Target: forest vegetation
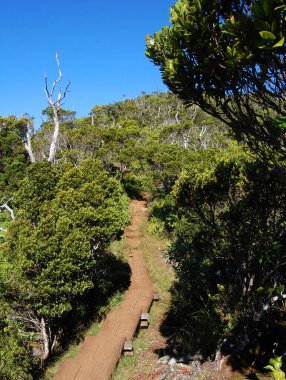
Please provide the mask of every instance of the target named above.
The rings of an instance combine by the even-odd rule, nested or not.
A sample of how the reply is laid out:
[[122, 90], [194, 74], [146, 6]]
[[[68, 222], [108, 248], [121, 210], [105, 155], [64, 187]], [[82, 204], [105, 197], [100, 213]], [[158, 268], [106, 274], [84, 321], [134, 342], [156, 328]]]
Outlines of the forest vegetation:
[[[28, 128], [32, 131], [32, 120], [26, 116], [19, 119], [13, 116], [1, 117], [1, 191], [3, 211], [1, 215], [2, 236], [1, 257], [1, 375], [4, 379], [37, 378], [41, 366], [65, 347], [68, 337], [77, 324], [90, 317], [90, 304], [98, 301], [126, 282], [126, 274], [118, 277], [118, 269], [124, 264], [111, 257], [108, 248], [110, 242], [119, 237], [129, 220], [128, 198], [139, 198], [142, 191], [149, 192], [154, 200], [166, 201], [183, 168], [195, 161], [202, 151], [216, 151], [228, 149], [233, 144], [224, 125], [202, 111], [196, 106], [188, 108], [175, 96], [170, 93], [153, 93], [109, 105], [95, 106], [86, 118], [76, 118], [75, 112], [61, 109], [59, 113], [60, 126], [55, 157], [51, 163], [47, 158], [54, 127], [52, 110], [48, 108], [42, 112], [46, 120], [39, 129], [31, 133], [30, 142], [35, 160], [32, 164], [26, 149]], [[155, 229], [163, 224], [155, 214], [150, 218]], [[12, 217], [5, 205], [14, 213]]]
[[58, 56], [59, 77], [50, 90], [46, 87], [48, 106], [43, 112], [44, 121], [37, 130], [30, 115], [0, 117], [0, 227], [1, 231], [0, 268], [0, 380], [37, 379], [50, 358], [62, 352], [69, 343], [69, 336], [84, 321], [90, 321], [99, 303], [128, 284], [128, 272], [123, 263], [109, 252], [109, 244], [120, 237], [129, 220], [129, 198], [140, 198], [143, 191], [151, 195], [149, 224], [153, 233], [165, 233], [171, 241], [166, 256], [175, 269], [176, 281], [172, 290], [172, 305], [161, 328], [174, 352], [200, 353], [203, 359], [229, 354], [234, 365], [239, 357], [243, 365], [266, 365], [271, 356], [285, 355], [286, 179], [285, 144], [286, 114], [285, 100], [286, 8], [283, 0], [230, 1], [178, 0], [171, 9], [171, 25], [146, 38], [147, 46], [146, 55], [161, 69], [162, 77], [170, 92], [148, 94], [107, 105], [95, 105], [87, 117], [77, 118], [76, 112], [63, 109], [62, 104], [66, 91], [54, 98], [61, 75]]

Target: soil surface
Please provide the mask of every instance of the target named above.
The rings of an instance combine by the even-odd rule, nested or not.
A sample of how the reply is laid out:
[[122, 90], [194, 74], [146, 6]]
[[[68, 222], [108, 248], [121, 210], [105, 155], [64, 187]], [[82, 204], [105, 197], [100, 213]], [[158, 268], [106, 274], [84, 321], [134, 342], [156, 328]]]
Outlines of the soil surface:
[[132, 213], [132, 222], [125, 230], [126, 249], [125, 253], [132, 272], [131, 279], [131, 283], [124, 300], [118, 309], [112, 311], [108, 314], [98, 335], [86, 337], [80, 348], [79, 352], [75, 358], [69, 358], [65, 360], [52, 380], [109, 380], [116, 365], [121, 355], [125, 340], [132, 340], [138, 325], [140, 318], [142, 312], [148, 312], [153, 300], [153, 286], [142, 254], [139, 249], [141, 239], [140, 228], [142, 223], [146, 221], [147, 215], [146, 209], [144, 201], [132, 201], [131, 205]]

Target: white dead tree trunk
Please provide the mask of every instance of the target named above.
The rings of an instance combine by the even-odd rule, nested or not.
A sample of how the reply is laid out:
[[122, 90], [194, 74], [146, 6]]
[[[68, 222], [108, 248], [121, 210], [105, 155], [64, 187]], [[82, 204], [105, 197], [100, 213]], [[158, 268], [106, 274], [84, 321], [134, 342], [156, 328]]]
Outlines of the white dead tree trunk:
[[33, 152], [31, 142], [31, 126], [30, 121], [27, 122], [26, 131], [26, 141], [24, 145], [25, 148], [28, 153], [31, 163], [33, 163], [35, 162], [35, 158]]
[[44, 361], [47, 359], [50, 353], [49, 340], [49, 335], [48, 335], [46, 323], [43, 317], [42, 316], [40, 324], [41, 328], [41, 337], [43, 345], [43, 350], [41, 359]]
[[37, 337], [36, 343], [38, 343], [33, 350], [33, 355], [39, 357], [42, 363], [48, 358], [50, 354], [54, 349], [57, 343], [57, 336], [52, 337], [50, 328], [44, 318], [45, 317], [40, 317], [36, 316], [32, 310], [25, 311], [21, 310], [17, 310], [14, 314], [9, 314], [3, 315], [12, 320], [19, 321], [24, 324], [27, 329], [35, 333]]
[[[11, 219], [14, 220], [15, 218], [14, 212], [12, 208], [8, 205], [8, 201], [9, 202], [14, 199], [12, 198], [7, 199], [5, 196], [3, 196], [0, 201], [0, 211], [1, 213], [4, 209], [9, 212]], [[0, 237], [5, 239], [6, 237], [6, 235], [7, 229], [6, 229], [1, 226], [0, 227], [0, 231], [4, 233], [5, 234], [0, 234]]]
[[[46, 74], [45, 77], [45, 86], [44, 90], [48, 100], [48, 103], [53, 113], [54, 130], [51, 143], [49, 152], [48, 161], [53, 161], [56, 153], [57, 141], [58, 139], [60, 123], [59, 118], [59, 112], [63, 104], [62, 102], [66, 95], [70, 86], [71, 82], [69, 81], [66, 87], [64, 92], [62, 92], [62, 88], [60, 87], [57, 98], [56, 100], [53, 100], [54, 93], [58, 84], [62, 79], [62, 73], [60, 67], [59, 55], [56, 52], [56, 59], [59, 76], [58, 79], [54, 81], [51, 90], [48, 89], [48, 82]], [[33, 152], [31, 142], [31, 124], [28, 120], [26, 131], [26, 140], [24, 146], [29, 156], [31, 163], [33, 163], [36, 161]], [[44, 152], [42, 155], [45, 158]]]
[[2, 199], [0, 201], [0, 209], [6, 209], [9, 213], [10, 215], [12, 220], [16, 219], [15, 218], [14, 212], [13, 211], [9, 205], [8, 206], [8, 202], [12, 200], [14, 198], [9, 198], [7, 201], [4, 196], [3, 198], [2, 196]]
[[56, 53], [56, 58], [59, 75], [58, 79], [56, 79], [53, 83], [51, 90], [48, 89], [48, 82], [46, 74], [45, 77], [45, 86], [44, 90], [47, 97], [48, 103], [53, 113], [54, 130], [51, 143], [49, 152], [48, 161], [53, 161], [56, 153], [57, 143], [59, 132], [60, 122], [59, 118], [59, 114], [62, 104], [63, 99], [65, 98], [69, 88], [71, 82], [69, 81], [63, 93], [60, 86], [56, 100], [53, 100], [54, 93], [58, 84], [59, 84], [62, 79], [62, 73], [60, 67], [59, 55]]

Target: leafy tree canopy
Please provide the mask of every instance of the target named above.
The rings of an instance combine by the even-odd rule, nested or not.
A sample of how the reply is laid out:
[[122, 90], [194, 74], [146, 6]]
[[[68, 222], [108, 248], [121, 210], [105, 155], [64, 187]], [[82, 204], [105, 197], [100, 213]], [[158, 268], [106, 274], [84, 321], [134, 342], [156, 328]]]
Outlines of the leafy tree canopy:
[[160, 68], [164, 82], [172, 91], [189, 104], [198, 104], [202, 109], [227, 123], [233, 130], [237, 138], [245, 140], [259, 152], [266, 152], [270, 148], [283, 153], [285, 145], [285, 131], [284, 124], [272, 122], [277, 116], [286, 115], [285, 104], [285, 68], [286, 8], [283, 0], [229, 1], [189, 0], [179, 0], [171, 9], [171, 26], [166, 26], [152, 37], [147, 36], [147, 56]]
[[228, 152], [210, 151], [205, 155], [197, 154], [197, 165], [192, 164], [184, 171], [174, 187], [173, 225], [175, 226], [175, 238], [169, 251], [169, 257], [174, 264], [179, 282], [175, 289], [173, 308], [177, 324], [175, 328], [180, 339], [191, 342], [192, 349], [198, 350], [207, 356], [215, 351], [222, 340], [233, 335], [237, 338], [236, 345], [254, 344], [260, 334], [285, 318], [285, 312], [279, 303], [285, 288], [285, 207], [286, 203], [285, 186], [266, 166], [250, 158], [238, 149]]
[[18, 189], [20, 178], [21, 180], [28, 165], [28, 160], [26, 152], [24, 148], [23, 141], [25, 139], [25, 135], [27, 120], [26, 118], [17, 119], [16, 117], [12, 116], [6, 118], [0, 117], [0, 192], [4, 195], [8, 196], [14, 191]]
[[7, 234], [7, 242], [2, 248], [0, 259], [0, 287], [2, 291], [0, 297], [0, 321], [7, 318], [9, 323], [14, 320], [18, 321], [27, 336], [34, 334], [44, 358], [49, 354], [47, 347], [51, 348], [53, 341], [58, 334], [61, 319], [69, 312], [73, 310], [74, 305], [88, 290], [93, 289], [95, 285], [105, 287], [104, 279], [97, 271], [98, 258], [110, 241], [120, 234], [128, 220], [128, 201], [119, 182], [107, 174], [100, 162], [84, 161], [77, 169], [68, 164], [57, 168], [47, 161], [42, 161], [31, 165], [21, 185], [19, 192], [15, 195], [16, 217]]

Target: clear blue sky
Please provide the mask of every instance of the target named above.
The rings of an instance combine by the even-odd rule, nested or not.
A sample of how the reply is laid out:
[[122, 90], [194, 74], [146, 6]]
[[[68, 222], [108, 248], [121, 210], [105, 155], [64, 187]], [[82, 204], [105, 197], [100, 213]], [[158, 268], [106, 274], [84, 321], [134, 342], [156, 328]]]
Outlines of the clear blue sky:
[[1, 6], [1, 21], [0, 44], [1, 48], [0, 71], [0, 116], [12, 114], [18, 116], [27, 113], [36, 118], [36, 123], [39, 124], [41, 119], [41, 111], [48, 105], [43, 91], [45, 72], [51, 83], [57, 76], [55, 53], [60, 52], [63, 81], [71, 80], [72, 84], [64, 108], [76, 110], [78, 116], [86, 116], [95, 104], [104, 104], [122, 100], [124, 95], [131, 98], [139, 96], [141, 92], [166, 91], [161, 79], [160, 72], [145, 56], [145, 36], [161, 29], [169, 20], [169, 9], [174, 4], [174, 0], [51, 0], [3, 0]]

